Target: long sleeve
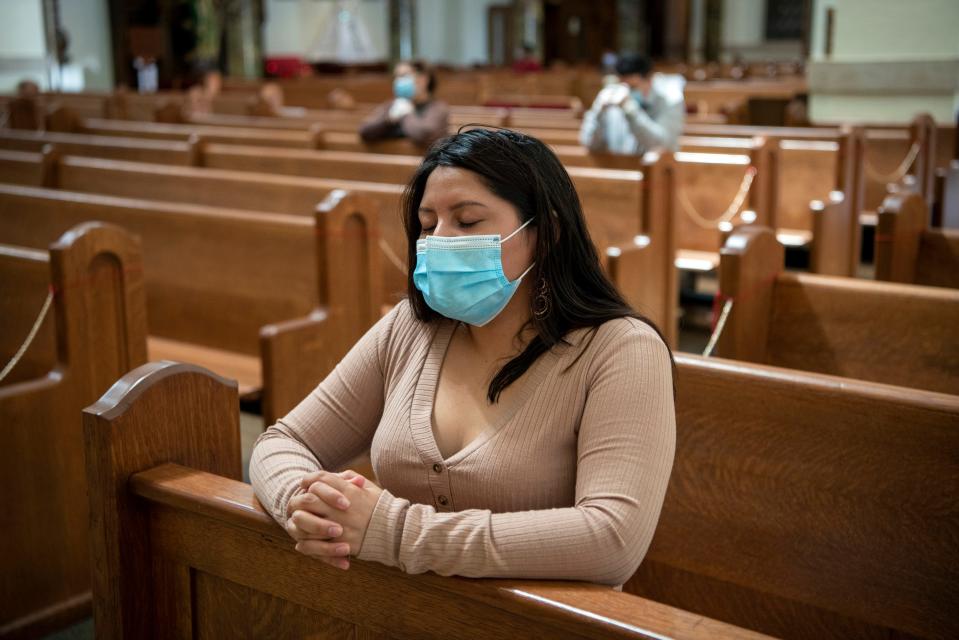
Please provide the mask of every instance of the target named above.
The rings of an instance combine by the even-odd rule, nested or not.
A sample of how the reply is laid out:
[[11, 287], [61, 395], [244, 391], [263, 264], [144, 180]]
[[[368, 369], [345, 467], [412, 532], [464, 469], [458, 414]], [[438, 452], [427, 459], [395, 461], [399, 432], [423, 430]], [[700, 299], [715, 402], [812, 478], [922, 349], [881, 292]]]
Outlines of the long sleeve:
[[384, 490], [375, 508], [358, 557], [398, 567], [409, 573], [432, 571], [446, 576], [573, 579], [613, 585], [623, 584], [637, 569], [650, 544], [664, 499], [675, 450], [675, 415], [673, 402], [671, 364], [666, 347], [649, 327], [633, 320], [618, 323], [615, 335], [595, 354], [585, 375], [587, 390], [577, 438], [575, 503], [571, 507], [495, 514], [483, 508], [441, 513], [428, 504], [413, 504]]
[[255, 443], [250, 462], [250, 476], [257, 498], [282, 525], [285, 521], [288, 501], [300, 492], [298, 484], [303, 475], [323, 469], [334, 470], [345, 464], [369, 447], [383, 409], [386, 346], [392, 325], [402, 305], [383, 318], [361, 338], [323, 382], [288, 414], [264, 432]]
[[684, 107], [682, 103], [667, 105], [657, 119], [653, 118], [633, 100], [628, 100], [623, 107], [623, 113], [630, 130], [637, 140], [640, 147], [645, 150], [651, 150], [662, 148], [676, 151], [678, 146], [678, 138], [682, 129], [684, 117]]
[[414, 111], [403, 118], [399, 124], [404, 135], [417, 145], [426, 146], [438, 139], [448, 135], [449, 121], [449, 108], [444, 102], [432, 100], [421, 113]]
[[381, 140], [388, 137], [394, 129], [397, 124], [389, 120], [388, 115], [390, 106], [393, 101], [388, 101], [376, 107], [372, 113], [367, 117], [361, 125], [359, 131], [360, 137], [367, 142], [373, 142]]
[[592, 152], [602, 152], [607, 151], [605, 137], [604, 125], [602, 115], [602, 110], [594, 107], [584, 113], [579, 137], [581, 145], [587, 148]]

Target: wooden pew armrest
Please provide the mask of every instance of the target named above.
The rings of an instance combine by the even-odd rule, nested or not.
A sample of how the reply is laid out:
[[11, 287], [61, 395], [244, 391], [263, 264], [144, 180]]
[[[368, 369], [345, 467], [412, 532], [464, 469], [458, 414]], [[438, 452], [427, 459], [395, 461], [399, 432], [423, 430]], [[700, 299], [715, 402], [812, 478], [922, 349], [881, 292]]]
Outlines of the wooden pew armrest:
[[[457, 601], [471, 601], [522, 616], [532, 621], [541, 622], [549, 628], [583, 633], [583, 637], [656, 638], [762, 638], [766, 636], [599, 585], [574, 582], [459, 578], [438, 576], [434, 574], [406, 575], [396, 569], [352, 559], [350, 571], [367, 575], [373, 584], [399, 580], [416, 582], [424, 590], [441, 590], [455, 595]], [[132, 492], [156, 504], [253, 531], [268, 538], [263, 541], [281, 551], [291, 546], [287, 535], [258, 502], [250, 485], [213, 474], [173, 464], [164, 464], [132, 476], [130, 482]], [[317, 571], [311, 574], [316, 581], [337, 580], [337, 575]], [[312, 561], [302, 558], [304, 564]]]
[[323, 380], [352, 345], [339, 343], [339, 334], [333, 321], [325, 309], [317, 309], [305, 317], [264, 326], [260, 332], [260, 348], [263, 367], [263, 397], [262, 410], [264, 423], [268, 426], [284, 415]]

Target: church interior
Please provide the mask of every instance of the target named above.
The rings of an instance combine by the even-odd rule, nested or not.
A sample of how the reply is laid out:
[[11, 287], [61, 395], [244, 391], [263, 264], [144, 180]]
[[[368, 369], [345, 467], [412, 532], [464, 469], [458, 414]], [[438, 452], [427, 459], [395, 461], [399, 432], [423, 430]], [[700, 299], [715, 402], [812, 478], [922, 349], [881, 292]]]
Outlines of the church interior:
[[[7, 442], [0, 454], [0, 638], [687, 638], [959, 638], [959, 10], [952, 0], [0, 0], [0, 426]], [[352, 503], [340, 513], [330, 503], [336, 495]]]

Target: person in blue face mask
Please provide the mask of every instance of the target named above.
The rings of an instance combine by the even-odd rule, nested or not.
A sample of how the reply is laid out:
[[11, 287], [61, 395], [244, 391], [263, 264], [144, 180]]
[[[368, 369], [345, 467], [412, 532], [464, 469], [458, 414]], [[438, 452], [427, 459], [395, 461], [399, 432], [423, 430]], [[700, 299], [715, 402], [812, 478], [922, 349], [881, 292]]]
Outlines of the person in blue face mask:
[[434, 72], [421, 61], [400, 62], [395, 68], [392, 87], [394, 98], [378, 106], [362, 124], [359, 131], [361, 138], [368, 142], [399, 138], [407, 138], [419, 146], [425, 147], [448, 134], [449, 108], [446, 103], [435, 99], [436, 77]]
[[617, 81], [608, 82], [598, 94], [591, 108], [584, 114], [579, 141], [593, 152], [639, 155], [647, 151], [662, 149], [678, 151], [678, 140], [685, 118], [685, 104], [683, 98], [684, 80], [679, 76], [652, 75], [649, 58], [636, 54], [626, 54], [616, 62]]
[[[408, 250], [407, 295], [368, 332], [320, 385], [257, 441], [250, 464], [251, 481], [260, 500], [296, 541], [296, 551], [347, 570], [352, 556], [418, 573], [488, 577], [572, 579], [620, 586], [634, 573], [652, 538], [669, 479], [675, 445], [674, 387], [670, 351], [655, 327], [630, 307], [605, 274], [590, 236], [574, 184], [554, 153], [544, 143], [515, 131], [478, 128], [447, 137], [432, 146], [406, 188], [401, 205]], [[364, 450], [369, 450], [376, 479], [351, 472], [330, 473]]]

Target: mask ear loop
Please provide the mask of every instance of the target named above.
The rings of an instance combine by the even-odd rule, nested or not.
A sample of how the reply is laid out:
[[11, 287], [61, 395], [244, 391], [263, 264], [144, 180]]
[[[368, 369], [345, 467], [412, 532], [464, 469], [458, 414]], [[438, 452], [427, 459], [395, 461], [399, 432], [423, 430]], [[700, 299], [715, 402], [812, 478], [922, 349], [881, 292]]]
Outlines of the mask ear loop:
[[532, 222], [534, 218], [531, 218], [523, 224], [502, 240], [501, 239], [500, 244], [504, 243], [510, 239], [518, 233]]
[[[503, 239], [500, 243], [501, 245], [511, 238], [524, 228], [530, 224], [534, 220], [531, 218], [522, 225], [515, 230], [510, 235]], [[532, 270], [536, 263], [535, 264], [535, 260], [518, 278], [513, 281], [514, 283], [518, 283]]]

